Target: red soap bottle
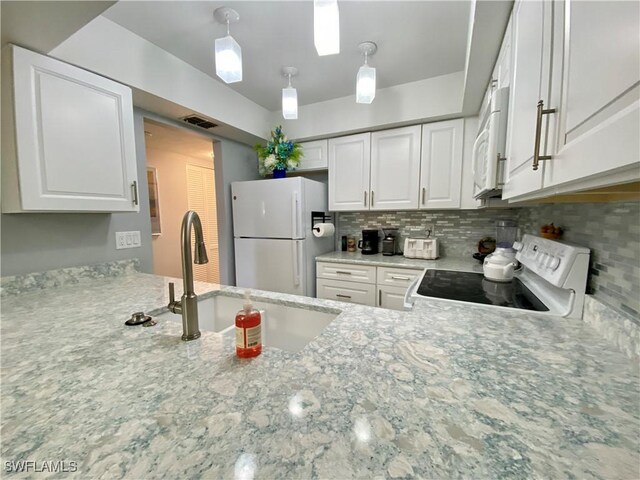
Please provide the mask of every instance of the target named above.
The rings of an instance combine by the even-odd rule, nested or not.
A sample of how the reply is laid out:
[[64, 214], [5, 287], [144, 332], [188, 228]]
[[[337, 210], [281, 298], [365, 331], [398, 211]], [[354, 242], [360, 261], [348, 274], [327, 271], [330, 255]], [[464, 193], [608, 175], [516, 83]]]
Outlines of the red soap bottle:
[[249, 358], [258, 356], [262, 352], [261, 333], [261, 317], [260, 312], [254, 309], [250, 300], [250, 290], [245, 290], [245, 297], [244, 308], [238, 312], [235, 319], [236, 331], [236, 353], [239, 358]]

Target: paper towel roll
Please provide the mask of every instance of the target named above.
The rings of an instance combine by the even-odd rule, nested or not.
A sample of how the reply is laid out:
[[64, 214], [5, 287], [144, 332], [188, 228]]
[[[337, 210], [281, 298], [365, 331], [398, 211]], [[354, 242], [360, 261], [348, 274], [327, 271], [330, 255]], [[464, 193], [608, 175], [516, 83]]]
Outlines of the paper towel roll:
[[313, 228], [313, 233], [315, 237], [329, 237], [334, 235], [335, 231], [335, 226], [331, 223], [317, 223]]

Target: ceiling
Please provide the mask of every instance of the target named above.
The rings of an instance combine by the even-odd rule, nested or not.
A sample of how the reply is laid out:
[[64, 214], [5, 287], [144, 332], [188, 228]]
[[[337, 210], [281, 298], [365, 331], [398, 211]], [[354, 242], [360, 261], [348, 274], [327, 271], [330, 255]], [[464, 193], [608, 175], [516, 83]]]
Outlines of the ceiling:
[[194, 133], [192, 133], [185, 129], [168, 125], [151, 120], [145, 119], [144, 125], [145, 131], [145, 144], [146, 148], [158, 149], [163, 151], [167, 151], [195, 158], [213, 163], [213, 149], [212, 140]]
[[242, 47], [243, 59], [243, 81], [228, 86], [268, 110], [277, 111], [281, 106], [281, 90], [287, 83], [280, 70], [285, 66], [296, 66], [300, 73], [292, 81], [298, 92], [299, 105], [303, 105], [355, 94], [355, 79], [357, 71], [363, 60], [356, 46], [363, 41], [375, 41], [379, 50], [370, 60], [370, 65], [377, 67], [377, 88], [383, 88], [464, 70], [471, 1], [340, 1], [341, 54], [318, 57], [313, 42], [313, 1], [232, 1], [222, 2], [200, 1], [139, 1], [119, 2], [104, 12], [104, 16], [160, 47], [221, 82], [215, 74], [213, 51], [214, 39], [226, 35], [226, 26], [216, 23], [212, 11], [221, 6], [230, 6], [240, 13], [240, 22], [231, 25], [231, 34]]

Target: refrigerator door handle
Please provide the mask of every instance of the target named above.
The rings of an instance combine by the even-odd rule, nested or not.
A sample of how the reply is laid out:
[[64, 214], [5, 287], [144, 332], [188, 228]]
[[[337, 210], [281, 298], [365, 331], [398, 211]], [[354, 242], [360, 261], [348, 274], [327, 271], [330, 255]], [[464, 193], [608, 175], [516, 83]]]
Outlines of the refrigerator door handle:
[[300, 270], [299, 247], [299, 241], [294, 241], [292, 245], [293, 249], [293, 280], [296, 287], [300, 285]]
[[294, 191], [292, 194], [292, 238], [295, 239], [300, 237], [299, 220], [299, 205], [298, 192]]

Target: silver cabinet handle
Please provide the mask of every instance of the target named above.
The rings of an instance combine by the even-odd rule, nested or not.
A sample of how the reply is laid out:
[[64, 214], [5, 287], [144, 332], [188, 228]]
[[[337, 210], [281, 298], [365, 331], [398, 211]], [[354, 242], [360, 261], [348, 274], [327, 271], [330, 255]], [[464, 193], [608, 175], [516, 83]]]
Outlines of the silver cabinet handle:
[[556, 109], [543, 109], [543, 100], [540, 100], [537, 105], [536, 129], [535, 134], [534, 152], [533, 157], [533, 162], [532, 166], [534, 171], [538, 170], [539, 166], [539, 162], [545, 160], [549, 160], [553, 157], [549, 155], [540, 156], [540, 148], [542, 125], [542, 116], [556, 112]]
[[336, 297], [343, 298], [351, 299], [352, 297], [347, 295], [337, 294], [336, 293]]
[[137, 185], [137, 181], [133, 181], [131, 185], [132, 191], [132, 202], [134, 205], [138, 205], [139, 202], [138, 197]]
[[374, 201], [374, 191], [372, 190], [370, 194], [370, 206], [373, 207]]
[[402, 276], [391, 276], [391, 279], [398, 280], [411, 280], [411, 278], [410, 277]]
[[364, 205], [366, 208], [367, 204], [367, 193], [368, 192], [364, 191]]
[[352, 273], [353, 272], [345, 271], [336, 270], [336, 274], [340, 274], [351, 275]]
[[378, 289], [378, 306], [381, 307], [382, 307], [382, 290], [380, 289]]
[[422, 189], [422, 205], [426, 205], [425, 204], [426, 189], [424, 186]]

